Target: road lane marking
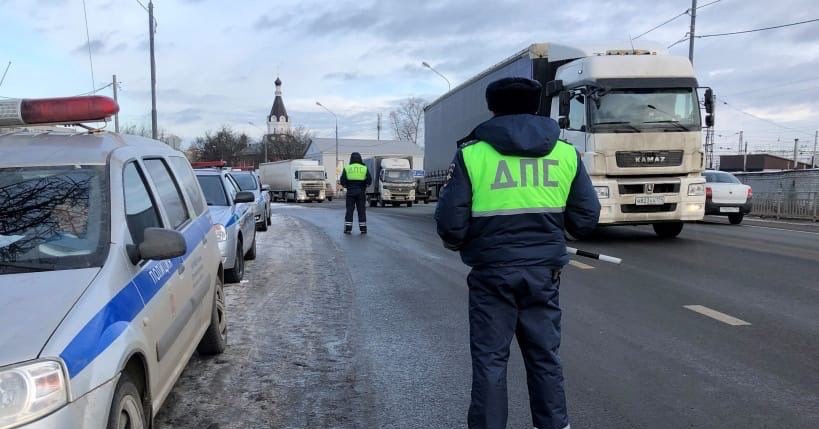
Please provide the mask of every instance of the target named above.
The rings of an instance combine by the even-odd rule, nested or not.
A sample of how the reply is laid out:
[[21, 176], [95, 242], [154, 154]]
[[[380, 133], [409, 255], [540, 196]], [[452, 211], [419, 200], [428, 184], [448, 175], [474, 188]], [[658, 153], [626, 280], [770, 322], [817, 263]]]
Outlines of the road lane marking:
[[682, 307], [714, 319], [732, 326], [746, 326], [752, 324], [742, 320], [709, 308], [701, 305], [686, 305]]
[[809, 234], [814, 235], [819, 235], [819, 232], [806, 231], [790, 229], [780, 228], [769, 227], [754, 225], [744, 225], [745, 227], [756, 228], [773, 230], [790, 232], [801, 233]]
[[569, 264], [580, 269], [586, 270], [593, 269], [596, 267], [574, 260], [569, 260]]

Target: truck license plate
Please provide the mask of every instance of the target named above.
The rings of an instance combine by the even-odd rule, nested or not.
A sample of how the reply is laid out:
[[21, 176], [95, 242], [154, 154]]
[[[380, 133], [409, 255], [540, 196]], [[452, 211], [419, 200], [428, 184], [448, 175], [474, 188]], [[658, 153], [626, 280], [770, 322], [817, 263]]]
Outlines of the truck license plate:
[[635, 201], [636, 205], [640, 206], [653, 205], [661, 205], [665, 204], [664, 196], [637, 196]]
[[739, 211], [739, 207], [721, 207], [720, 210], [721, 213], [738, 213]]

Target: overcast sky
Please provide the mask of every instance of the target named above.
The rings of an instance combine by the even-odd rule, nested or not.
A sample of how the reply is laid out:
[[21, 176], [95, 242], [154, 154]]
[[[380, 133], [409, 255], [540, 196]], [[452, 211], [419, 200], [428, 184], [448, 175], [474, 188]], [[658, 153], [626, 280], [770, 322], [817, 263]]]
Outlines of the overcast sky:
[[[283, 80], [284, 100], [292, 121], [312, 129], [317, 136], [332, 136], [332, 118], [315, 105], [317, 99], [341, 116], [341, 137], [376, 138], [376, 113], [387, 114], [397, 101], [413, 95], [432, 100], [446, 90], [446, 82], [420, 65], [425, 60], [457, 84], [533, 42], [568, 43], [615, 41], [621, 43], [688, 9], [690, 0], [573, 0], [569, 1], [453, 0], [314, 1], [310, 0], [156, 0], [158, 106], [160, 126], [188, 140], [225, 124], [258, 137], [264, 125], [273, 100], [276, 74]], [[753, 149], [793, 147], [793, 138], [798, 137], [806, 150], [812, 149], [813, 133], [819, 125], [819, 22], [777, 30], [697, 40], [695, 63], [701, 84], [711, 86], [731, 107], [720, 104], [717, 119], [718, 146], [736, 150], [740, 129]], [[13, 61], [0, 95], [10, 97], [41, 97], [74, 95], [92, 90], [82, 0], [0, 0], [4, 23], [0, 29], [0, 70]], [[150, 78], [148, 62], [147, 14], [136, 0], [86, 0], [96, 88], [107, 84], [115, 72], [121, 82], [121, 122], [129, 124], [150, 124]], [[703, 35], [777, 25], [819, 17], [816, 0], [723, 0], [698, 10], [697, 33]], [[686, 15], [644, 37], [667, 46], [685, 36], [690, 22]], [[670, 49], [671, 54], [687, 56], [688, 44], [684, 42]], [[735, 108], [774, 122], [778, 126], [739, 112]]]

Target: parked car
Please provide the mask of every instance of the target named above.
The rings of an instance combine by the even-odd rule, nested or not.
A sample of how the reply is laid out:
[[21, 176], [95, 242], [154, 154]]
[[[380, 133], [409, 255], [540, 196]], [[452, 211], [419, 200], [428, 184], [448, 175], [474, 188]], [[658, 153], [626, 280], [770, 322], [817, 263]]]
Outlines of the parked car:
[[752, 190], [750, 186], [743, 184], [733, 175], [729, 173], [720, 171], [706, 171], [702, 174], [706, 179], [706, 202], [705, 215], [711, 215], [728, 216], [730, 223], [736, 225], [741, 223], [745, 215], [750, 214], [752, 207]]
[[[217, 355], [226, 349], [227, 322], [221, 259], [208, 206], [185, 155], [156, 140], [102, 131], [84, 132], [56, 128], [50, 131], [12, 131], [0, 135], [0, 313], [8, 324], [0, 332], [0, 428], [53, 429], [148, 428], [194, 352]], [[105, 96], [0, 101], [4, 124], [75, 123], [110, 117], [119, 110], [115, 102]], [[37, 112], [37, 120], [26, 117]]]
[[335, 189], [335, 185], [329, 182], [326, 182], [325, 191], [325, 199], [328, 201], [332, 201], [335, 196], [336, 192]]
[[243, 280], [245, 260], [253, 260], [256, 256], [255, 225], [254, 212], [255, 196], [251, 192], [241, 191], [239, 186], [231, 176], [224, 170], [216, 168], [196, 170], [196, 175], [203, 191], [208, 205], [210, 209], [218, 240], [218, 244], [222, 257], [222, 262], [225, 268], [225, 280], [230, 283], [237, 283]]
[[255, 202], [254, 207], [254, 218], [257, 231], [267, 231], [268, 227], [271, 223], [271, 212], [269, 187], [266, 185], [262, 185], [259, 177], [257, 173], [249, 171], [233, 171], [229, 174], [239, 186], [240, 190], [254, 193]]

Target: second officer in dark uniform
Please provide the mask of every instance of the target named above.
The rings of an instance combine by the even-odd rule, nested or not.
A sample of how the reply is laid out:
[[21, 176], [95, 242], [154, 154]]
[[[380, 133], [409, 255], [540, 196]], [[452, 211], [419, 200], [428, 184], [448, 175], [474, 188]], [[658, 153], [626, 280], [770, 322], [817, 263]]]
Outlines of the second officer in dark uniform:
[[346, 188], [346, 207], [344, 233], [349, 235], [352, 230], [354, 209], [358, 211], [358, 221], [361, 234], [367, 234], [366, 215], [366, 189], [372, 182], [372, 178], [368, 169], [363, 162], [361, 155], [357, 152], [352, 152], [349, 164], [344, 167], [340, 181], [341, 185]]
[[507, 78], [491, 83], [486, 90], [487, 105], [494, 117], [478, 126], [457, 152], [436, 210], [437, 230], [447, 248], [460, 251], [462, 260], [472, 268], [467, 280], [469, 292], [470, 346], [472, 361], [472, 391], [468, 419], [469, 429], [505, 429], [507, 421], [507, 390], [506, 371], [512, 338], [516, 336], [525, 362], [533, 426], [539, 429], [563, 429], [569, 427], [561, 364], [558, 354], [561, 337], [561, 312], [559, 301], [560, 270], [569, 261], [565, 245], [564, 228], [577, 237], [586, 235], [596, 227], [601, 207], [576, 148], [558, 139], [560, 131], [554, 120], [536, 115], [541, 99], [541, 86], [537, 81], [521, 78]]

